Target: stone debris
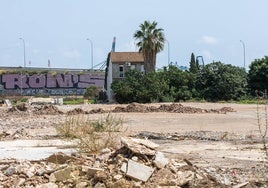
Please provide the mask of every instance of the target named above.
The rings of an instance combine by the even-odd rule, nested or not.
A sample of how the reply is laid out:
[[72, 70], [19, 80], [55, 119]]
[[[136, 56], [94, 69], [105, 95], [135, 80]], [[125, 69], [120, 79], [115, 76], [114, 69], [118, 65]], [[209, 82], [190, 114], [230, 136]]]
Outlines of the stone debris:
[[128, 160], [128, 163], [125, 165], [126, 167], [125, 171], [126, 175], [127, 176], [136, 180], [140, 181], [147, 182], [147, 181], [151, 176], [154, 171], [154, 169], [145, 165], [142, 164], [134, 161], [132, 160]]
[[72, 115], [85, 114], [108, 113], [145, 113], [158, 112], [181, 113], [214, 113], [225, 114], [228, 112], [235, 112], [234, 108], [229, 107], [225, 107], [218, 109], [204, 109], [186, 106], [184, 106], [181, 104], [174, 103], [172, 104], [163, 104], [158, 107], [154, 106], [150, 106], [142, 104], [136, 103], [132, 103], [126, 106], [127, 107], [122, 107], [118, 106], [111, 110], [104, 110], [101, 108], [95, 109], [89, 110], [91, 111], [86, 111], [80, 108], [76, 108], [72, 110], [70, 110], [64, 113], [65, 112], [60, 111], [56, 105], [48, 104], [50, 105], [30, 105], [26, 103], [20, 103], [19, 105], [13, 106], [9, 109], [8, 108], [7, 113], [18, 114], [18, 115], [23, 113], [26, 114], [49, 115], [58, 115], [63, 114]]
[[237, 188], [244, 187], [267, 187], [267, 180], [257, 181], [254, 178], [244, 177], [243, 172], [238, 169], [232, 169], [215, 167], [203, 168], [195, 166], [190, 159], [183, 158], [181, 159], [170, 159], [166, 158], [164, 153], [159, 152], [152, 141], [124, 137], [121, 139], [122, 143], [122, 147], [114, 151], [108, 148], [104, 149], [98, 154], [82, 154], [76, 153], [71, 156], [66, 155], [62, 153], [57, 153], [52, 155], [46, 159], [38, 161], [21, 161], [13, 159], [4, 159], [0, 160], [0, 188], [19, 187], [25, 187], [29, 188], [34, 187], [42, 188], [73, 187], [79, 188], [92, 187], [148, 187], [233, 187]]

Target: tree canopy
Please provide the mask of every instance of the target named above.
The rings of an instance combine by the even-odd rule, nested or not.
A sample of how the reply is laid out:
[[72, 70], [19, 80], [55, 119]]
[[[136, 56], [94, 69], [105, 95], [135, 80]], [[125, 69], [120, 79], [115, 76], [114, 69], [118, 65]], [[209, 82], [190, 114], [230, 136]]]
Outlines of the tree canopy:
[[249, 80], [249, 86], [252, 94], [254, 95], [256, 90], [263, 92], [268, 90], [268, 56], [263, 57], [265, 58], [255, 60], [250, 64], [250, 68], [248, 76]]
[[202, 97], [208, 100], [232, 100], [230, 99], [236, 100], [240, 98], [246, 94], [247, 90], [247, 76], [246, 71], [242, 68], [230, 65], [231, 64], [224, 64], [220, 62], [213, 62], [213, 63], [206, 65], [202, 70], [199, 75], [197, 79], [197, 88]]

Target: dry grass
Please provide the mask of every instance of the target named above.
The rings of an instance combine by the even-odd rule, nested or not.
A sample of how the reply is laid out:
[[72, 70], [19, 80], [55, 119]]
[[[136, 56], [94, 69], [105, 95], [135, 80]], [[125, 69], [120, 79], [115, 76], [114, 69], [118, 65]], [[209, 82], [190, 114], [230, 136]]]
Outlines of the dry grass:
[[99, 151], [104, 148], [115, 148], [118, 136], [124, 132], [123, 127], [123, 120], [120, 118], [118, 118], [109, 113], [109, 114], [104, 115], [101, 119], [97, 120], [93, 120], [89, 119], [89, 116], [83, 115], [79, 115], [69, 116], [64, 123], [56, 127], [58, 134], [66, 138], [74, 139], [78, 139], [77, 148], [80, 152], [93, 153]]

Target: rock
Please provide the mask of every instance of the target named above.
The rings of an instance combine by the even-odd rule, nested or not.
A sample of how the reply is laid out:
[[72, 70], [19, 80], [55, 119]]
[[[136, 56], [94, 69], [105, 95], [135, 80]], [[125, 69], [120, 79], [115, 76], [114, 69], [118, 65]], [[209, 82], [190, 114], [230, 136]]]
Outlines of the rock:
[[121, 140], [122, 145], [123, 145], [133, 152], [133, 153], [140, 154], [144, 155], [153, 156], [155, 155], [156, 151], [144, 145], [137, 141], [142, 139], [136, 139], [124, 137], [122, 137]]
[[79, 182], [81, 183], [76, 184], [75, 188], [85, 188], [89, 185], [88, 184], [87, 182]]
[[103, 183], [97, 182], [99, 183], [95, 184], [94, 188], [106, 188], [105, 184]]
[[27, 181], [23, 178], [19, 178], [18, 180], [14, 182], [14, 187], [19, 187], [25, 183], [23, 182]]
[[127, 163], [125, 162], [123, 162], [120, 169], [122, 171], [120, 172], [126, 173], [127, 171]]
[[97, 171], [94, 176], [94, 180], [98, 182], [105, 182], [105, 181], [108, 177], [108, 175], [103, 171]]
[[152, 162], [154, 163], [156, 167], [160, 169], [165, 167], [169, 162], [169, 159], [165, 157], [163, 153], [158, 151], [159, 152], [156, 152], [155, 160]]
[[71, 173], [72, 169], [71, 167], [67, 167], [67, 168], [60, 170], [59, 170], [55, 172], [50, 175], [49, 180], [51, 182], [57, 182], [64, 181], [70, 178], [71, 178]]
[[57, 164], [62, 164], [67, 163], [65, 162], [69, 160], [73, 158], [63, 153], [59, 152], [57, 153], [56, 153], [50, 156], [45, 160], [48, 162], [49, 162]]
[[101, 168], [87, 167], [86, 166], [88, 178], [90, 179], [99, 171], [105, 171]]
[[[146, 182], [151, 176], [154, 171], [154, 169], [144, 165], [140, 163], [134, 162], [136, 161], [129, 160], [127, 165], [126, 168], [126, 176], [130, 177], [139, 181], [141, 181]], [[122, 167], [121, 168], [122, 170]]]
[[116, 175], [112, 178], [116, 181], [120, 180], [123, 176], [120, 174], [118, 174]]
[[94, 168], [100, 168], [100, 161], [98, 160], [96, 160], [93, 165]]
[[138, 161], [138, 157], [137, 156], [133, 156], [131, 159], [136, 162]]
[[101, 154], [111, 153], [111, 150], [109, 148], [105, 148], [101, 150]]
[[178, 174], [178, 182], [179, 186], [183, 186], [189, 183], [194, 177], [194, 173], [191, 171], [178, 171], [177, 176]]
[[26, 174], [27, 177], [30, 178], [34, 176], [34, 175], [31, 171], [27, 171]]
[[59, 186], [54, 183], [48, 182], [50, 183], [41, 184], [36, 186], [36, 188], [59, 188], [57, 187]]
[[15, 172], [16, 174], [16, 168], [14, 166], [10, 166], [5, 170], [4, 174], [8, 176], [12, 176]]
[[154, 150], [158, 148], [156, 147], [159, 147], [159, 145], [152, 142], [146, 139], [144, 139], [132, 138], [133, 141], [137, 143], [141, 144], [149, 148]]
[[245, 186], [250, 183], [248, 182], [243, 182], [245, 183], [241, 183], [233, 186], [233, 188], [240, 188]]

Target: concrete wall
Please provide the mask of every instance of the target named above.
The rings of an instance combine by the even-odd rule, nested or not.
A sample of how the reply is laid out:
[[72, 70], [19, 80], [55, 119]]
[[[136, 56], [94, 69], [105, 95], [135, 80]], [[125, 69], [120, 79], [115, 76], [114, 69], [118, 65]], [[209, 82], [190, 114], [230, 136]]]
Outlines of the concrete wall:
[[86, 88], [90, 86], [90, 85], [94, 85], [98, 86], [102, 88], [104, 87], [104, 75], [82, 74], [59, 74], [53, 75], [48, 73], [46, 74], [35, 74], [31, 75], [21, 74], [6, 74], [0, 75], [0, 94], [13, 95], [11, 94], [34, 95], [38, 94], [59, 95], [83, 95]]

